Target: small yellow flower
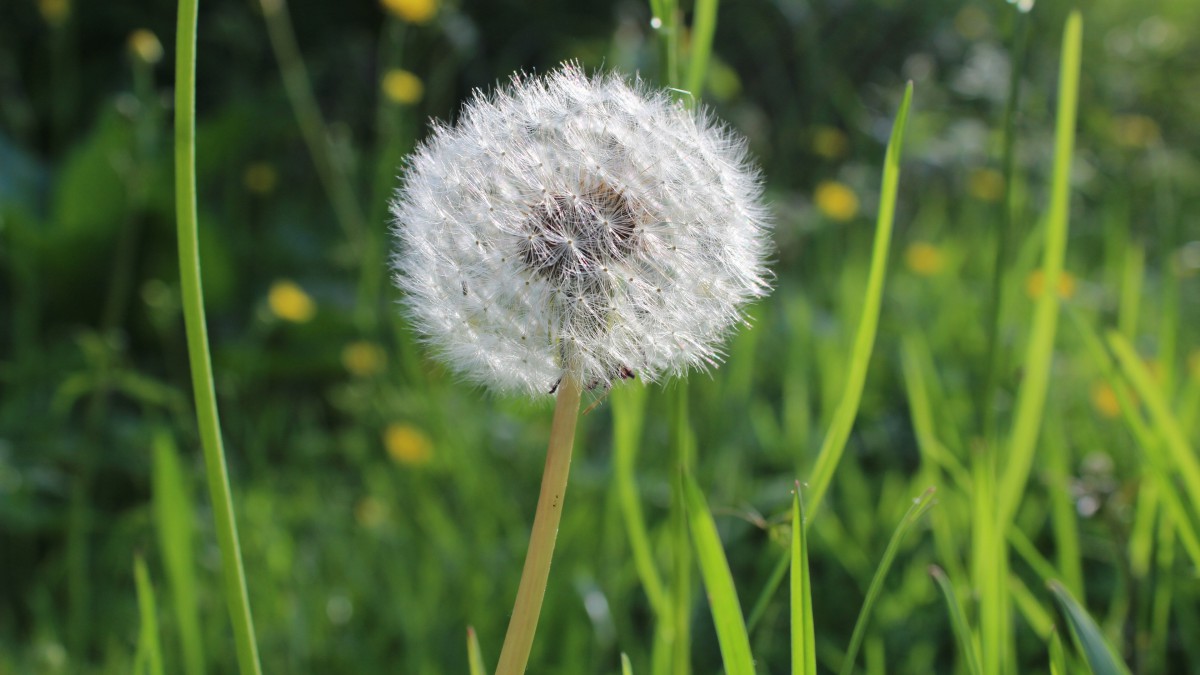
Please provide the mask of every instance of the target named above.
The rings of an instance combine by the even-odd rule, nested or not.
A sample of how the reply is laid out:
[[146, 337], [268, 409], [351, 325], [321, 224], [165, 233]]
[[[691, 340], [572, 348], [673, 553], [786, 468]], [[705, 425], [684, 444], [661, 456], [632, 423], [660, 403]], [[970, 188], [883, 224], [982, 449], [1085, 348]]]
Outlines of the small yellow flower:
[[1004, 176], [997, 170], [985, 168], [975, 168], [968, 174], [967, 185], [969, 194], [980, 201], [991, 202], [997, 202], [1003, 197], [1005, 185]]
[[283, 320], [296, 323], [304, 323], [310, 321], [316, 313], [316, 306], [314, 301], [301, 287], [289, 280], [280, 280], [273, 283], [269, 290], [268, 297], [268, 304], [273, 314]]
[[905, 252], [905, 262], [910, 271], [920, 276], [934, 276], [944, 269], [945, 257], [940, 248], [927, 242], [914, 242], [908, 246]]
[[839, 129], [829, 126], [817, 126], [813, 133], [812, 146], [815, 153], [826, 159], [837, 159], [843, 157], [847, 152], [849, 143], [846, 135]]
[[1161, 131], [1158, 123], [1153, 119], [1144, 115], [1136, 114], [1118, 115], [1113, 121], [1113, 130], [1115, 139], [1117, 143], [1127, 148], [1135, 149], [1144, 148], [1161, 141]]
[[63, 24], [69, 16], [71, 11], [71, 4], [70, 0], [38, 0], [38, 9], [46, 23], [53, 26], [57, 26]]
[[271, 164], [264, 162], [254, 162], [246, 167], [243, 176], [243, 183], [248, 190], [257, 194], [267, 194], [273, 191], [277, 183], [277, 172]]
[[387, 508], [385, 504], [375, 497], [367, 496], [360, 499], [355, 506], [355, 518], [359, 525], [365, 528], [374, 528], [381, 524], [386, 519], [387, 513]]
[[415, 466], [426, 464], [432, 456], [432, 442], [422, 431], [414, 427], [400, 423], [393, 423], [386, 428], [384, 435], [384, 442], [387, 451], [392, 460], [400, 464]]
[[133, 56], [145, 64], [153, 65], [161, 61], [163, 54], [163, 48], [160, 41], [154, 33], [146, 29], [139, 29], [131, 33], [128, 39], [128, 49]]
[[378, 344], [368, 341], [355, 341], [346, 345], [342, 352], [342, 362], [347, 371], [358, 377], [368, 377], [381, 373], [386, 367], [386, 352]]
[[[1044, 270], [1038, 269], [1030, 273], [1026, 281], [1026, 292], [1029, 297], [1036, 299], [1042, 295], [1045, 285]], [[1065, 270], [1061, 270], [1057, 285], [1058, 296], [1062, 299], [1069, 300], [1074, 296], [1077, 284], [1075, 277]]]
[[819, 210], [828, 218], [841, 222], [850, 221], [858, 212], [859, 202], [857, 197], [850, 187], [842, 183], [834, 181], [823, 181], [817, 185], [814, 195], [815, 202]]
[[402, 105], [411, 105], [419, 101], [423, 97], [424, 85], [420, 78], [412, 72], [398, 68], [389, 70], [383, 78], [381, 85], [384, 94], [391, 102]]
[[406, 22], [420, 24], [427, 22], [438, 12], [438, 0], [380, 0], [385, 9]]
[[1091, 401], [1094, 408], [1103, 416], [1110, 419], [1116, 418], [1121, 412], [1119, 400], [1113, 388], [1107, 382], [1098, 382], [1092, 387], [1091, 394]]

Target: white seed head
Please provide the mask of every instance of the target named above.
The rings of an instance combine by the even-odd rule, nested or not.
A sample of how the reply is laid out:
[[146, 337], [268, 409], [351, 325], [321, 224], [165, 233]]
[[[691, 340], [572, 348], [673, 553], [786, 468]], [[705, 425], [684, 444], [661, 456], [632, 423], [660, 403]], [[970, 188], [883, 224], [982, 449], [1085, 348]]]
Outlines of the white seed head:
[[706, 112], [695, 112], [641, 82], [614, 75], [589, 76], [570, 63], [543, 77], [515, 75], [508, 86], [472, 97], [453, 126], [438, 125], [410, 158], [403, 185], [392, 204], [398, 248], [392, 261], [410, 316], [452, 368], [469, 379], [501, 389], [546, 394], [568, 370], [586, 385], [603, 385], [634, 374], [648, 380], [716, 363], [722, 341], [743, 318], [744, 304], [769, 292], [769, 226], [759, 174], [749, 162], [744, 141]]

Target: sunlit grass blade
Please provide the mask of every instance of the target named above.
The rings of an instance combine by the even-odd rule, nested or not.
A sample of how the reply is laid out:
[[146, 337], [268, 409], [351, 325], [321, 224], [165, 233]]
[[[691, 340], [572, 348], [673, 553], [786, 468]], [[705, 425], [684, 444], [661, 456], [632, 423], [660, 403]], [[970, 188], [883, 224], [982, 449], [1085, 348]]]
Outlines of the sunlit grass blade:
[[1105, 641], [1099, 628], [1085, 609], [1081, 607], [1065, 587], [1060, 583], [1053, 581], [1047, 584], [1057, 600], [1070, 629], [1076, 646], [1094, 675], [1130, 675], [1128, 668], [1115, 654], [1110, 645]]
[[621, 652], [622, 675], [632, 675], [633, 672], [631, 664], [627, 654]]
[[871, 612], [882, 590], [883, 583], [905, 538], [922, 517], [934, 504], [935, 488], [931, 487], [914, 500], [891, 537], [873, 577], [854, 627], [849, 646], [840, 670], [841, 675], [852, 675], [857, 654], [865, 636]]
[[483, 659], [476, 632], [473, 626], [468, 626], [467, 631], [467, 644], [469, 671], [469, 675], [487, 675], [487, 670]]
[[239, 667], [242, 675], [259, 675], [261, 669], [237, 531], [218, 413], [206, 323], [199, 254], [196, 177], [195, 108], [196, 48], [198, 0], [179, 0], [176, 45], [174, 154], [175, 158], [175, 194], [181, 298], [198, 426], [203, 450], [217, 538], [221, 554], [226, 603], [232, 622]]
[[853, 347], [843, 395], [837, 407], [817, 458], [809, 483], [808, 515], [810, 520], [815, 517], [843, 453], [857, 414], [873, 349], [878, 325], [895, 211], [904, 135], [914, 86], [909, 82], [895, 120], [885, 156], [880, 201], [866, 293]]
[[938, 585], [946, 602], [953, 632], [957, 641], [962, 658], [970, 675], [982, 675], [978, 654], [978, 648], [973, 634], [968, 626], [955, 592], [952, 583], [946, 574], [940, 567], [931, 566], [930, 573]]
[[1068, 668], [1067, 657], [1062, 645], [1061, 639], [1057, 630], [1052, 630], [1048, 645], [1050, 675], [1070, 675], [1071, 671]]
[[644, 518], [636, 477], [636, 464], [645, 413], [646, 387], [638, 381], [614, 388], [610, 395], [612, 410], [614, 484], [636, 571], [652, 608], [659, 617], [665, 616], [667, 600], [665, 588], [653, 556]]
[[1003, 529], [1010, 523], [1023, 494], [1031, 468], [1045, 406], [1051, 372], [1059, 306], [1057, 288], [1064, 264], [1069, 220], [1070, 172], [1074, 146], [1081, 56], [1082, 20], [1079, 11], [1070, 13], [1064, 30], [1060, 68], [1054, 163], [1049, 212], [1044, 231], [1042, 268], [1045, 290], [1036, 301], [1030, 337], [1023, 364], [1024, 377], [1017, 393], [1013, 423], [1002, 473], [999, 480], [997, 519]]
[[[692, 547], [689, 541], [689, 516], [687, 508], [687, 492], [682, 479], [672, 481], [672, 499], [669, 536], [672, 560], [667, 620], [665, 636], [669, 642], [671, 675], [689, 675], [691, 671], [691, 640], [690, 630], [692, 599]], [[670, 442], [674, 468], [681, 475], [686, 475], [692, 464], [692, 433], [689, 421], [688, 383], [685, 379], [676, 382], [668, 400], [670, 431]]]
[[183, 657], [183, 671], [189, 675], [201, 675], [205, 672], [203, 643], [201, 635], [193, 547], [193, 502], [192, 491], [182, 472], [177, 450], [169, 434], [163, 430], [154, 437], [153, 490], [153, 507], [157, 536], [179, 631]]
[[688, 522], [703, 582], [708, 596], [725, 670], [728, 675], [755, 675], [754, 664], [741, 608], [736, 593], [731, 572], [721, 544], [715, 523], [702, 493], [689, 473], [683, 472], [681, 476], [687, 509]]
[[685, 85], [696, 101], [701, 98], [709, 63], [716, 23], [719, 0], [697, 0], [694, 7], [690, 46], [691, 51]]
[[1179, 474], [1192, 504], [1200, 506], [1200, 460], [1179, 425], [1160, 387], [1156, 385], [1146, 366], [1141, 362], [1129, 341], [1119, 333], [1113, 332], [1108, 335], [1108, 342], [1122, 370], [1145, 405], [1176, 469]]
[[812, 604], [811, 581], [808, 562], [807, 534], [804, 519], [804, 509], [797, 484], [792, 507], [791, 574], [791, 625], [792, 675], [816, 675], [816, 655], [815, 632]]
[[146, 675], [163, 675], [164, 671], [157, 616], [157, 605], [154, 592], [144, 560], [139, 554], [135, 557], [134, 572], [140, 618], [140, 626], [138, 652], [144, 659]]
[[1016, 574], [1010, 574], [1007, 589], [1017, 608], [1035, 634], [1043, 638], [1048, 638], [1054, 628], [1054, 619], [1050, 612], [1043, 607], [1034, 595], [1024, 584]]

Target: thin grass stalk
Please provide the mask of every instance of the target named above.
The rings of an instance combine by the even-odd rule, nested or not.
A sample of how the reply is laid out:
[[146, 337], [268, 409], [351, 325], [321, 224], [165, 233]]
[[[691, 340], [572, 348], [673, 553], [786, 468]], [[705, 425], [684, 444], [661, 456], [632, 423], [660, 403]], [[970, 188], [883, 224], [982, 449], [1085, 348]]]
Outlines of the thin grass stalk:
[[516, 599], [497, 667], [496, 675], [522, 675], [526, 669], [544, 597], [567, 485], [581, 393], [581, 385], [576, 375], [568, 372], [559, 383], [544, 472], [526, 557]]
[[134, 570], [135, 582], [140, 618], [139, 652], [145, 659], [145, 670], [148, 675], [163, 675], [164, 671], [162, 652], [158, 625], [157, 604], [153, 587], [143, 558], [139, 555], [135, 557]]
[[182, 303], [198, 425], [202, 445], [218, 543], [220, 548], [227, 607], [231, 617], [240, 672], [244, 675], [260, 675], [261, 671], [237, 531], [219, 420], [207, 333], [198, 247], [195, 147], [195, 79], [198, 0], [179, 0], [176, 45], [175, 102], [175, 181], [178, 245]]
[[793, 498], [792, 513], [792, 539], [790, 549], [790, 599], [792, 675], [816, 675], [816, 644], [812, 602], [811, 579], [809, 570], [806, 525], [799, 484], [797, 484]]
[[[669, 597], [670, 602], [669, 631], [672, 675], [687, 675], [691, 672], [690, 663], [690, 629], [692, 584], [691, 579], [692, 556], [686, 507], [686, 497], [681, 480], [672, 481], [672, 509], [670, 527], [672, 563]], [[674, 390], [669, 401], [671, 426], [671, 447], [675, 470], [681, 473], [689, 471], [691, 465], [690, 428], [688, 418], [688, 388], [685, 379], [675, 382]]]

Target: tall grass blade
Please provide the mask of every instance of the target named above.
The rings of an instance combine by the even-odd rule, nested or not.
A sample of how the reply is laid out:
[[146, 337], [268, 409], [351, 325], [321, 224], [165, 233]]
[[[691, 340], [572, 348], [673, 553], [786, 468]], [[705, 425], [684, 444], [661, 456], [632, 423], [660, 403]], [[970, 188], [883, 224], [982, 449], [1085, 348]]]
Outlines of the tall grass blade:
[[1068, 668], [1067, 658], [1063, 648], [1061, 639], [1057, 630], [1052, 630], [1048, 645], [1050, 672], [1051, 675], [1071, 675], [1071, 671]]
[[792, 675], [816, 675], [816, 655], [815, 632], [812, 604], [811, 579], [809, 572], [807, 538], [804, 520], [804, 509], [797, 485], [793, 500], [792, 512], [791, 569], [791, 625]]
[[953, 632], [958, 643], [960, 652], [967, 671], [971, 675], [983, 675], [978, 654], [978, 648], [973, 634], [968, 626], [952, 584], [945, 572], [939, 566], [931, 566], [930, 573], [938, 585], [946, 602]]
[[703, 582], [710, 602], [712, 615], [726, 673], [730, 675], [755, 675], [754, 665], [743, 615], [735, 590], [732, 577], [713, 518], [701, 491], [689, 473], [685, 472], [681, 475], [689, 525]]
[[664, 617], [667, 609], [666, 591], [654, 559], [644, 518], [636, 477], [636, 463], [644, 419], [647, 388], [638, 381], [614, 388], [610, 395], [612, 410], [614, 484], [636, 571], [649, 601], [657, 616]]
[[201, 675], [205, 672], [203, 643], [201, 635], [193, 545], [194, 532], [192, 491], [182, 471], [177, 449], [170, 435], [165, 431], [161, 431], [154, 437], [153, 490], [153, 509], [158, 541], [179, 629], [183, 658], [183, 671], [188, 675]]
[[627, 654], [621, 652], [622, 675], [632, 675], [633, 672], [631, 664]]
[[809, 482], [809, 519], [814, 518], [843, 453], [857, 414], [877, 331], [897, 196], [904, 134], [914, 86], [909, 81], [895, 121], [885, 156], [879, 209], [867, 285], [867, 291], [853, 347], [843, 395], [839, 403], [821, 448]]
[[1061, 583], [1053, 581], [1047, 585], [1057, 600], [1070, 629], [1074, 641], [1080, 653], [1087, 663], [1094, 675], [1130, 675], [1128, 668], [1115, 654], [1109, 644], [1105, 641], [1099, 628], [1087, 612]]
[[883, 583], [905, 538], [917, 522], [934, 504], [935, 488], [931, 487], [915, 499], [895, 530], [889, 542], [873, 577], [855, 625], [849, 646], [840, 670], [841, 675], [852, 675], [857, 654], [865, 636], [871, 612], [882, 590]]
[[467, 631], [467, 644], [469, 671], [469, 675], [487, 675], [487, 670], [483, 659], [476, 632], [473, 626], [468, 626]]
[[719, 0], [697, 0], [695, 4], [693, 23], [691, 34], [691, 52], [687, 74], [686, 87], [697, 102], [701, 98], [710, 59]]
[[139, 554], [135, 557], [134, 572], [140, 618], [139, 647], [139, 654], [143, 655], [147, 675], [163, 675], [164, 671], [157, 616], [157, 605], [154, 592], [144, 560]]
[[1017, 393], [1015, 414], [998, 493], [997, 521], [1005, 529], [1011, 521], [1023, 494], [1031, 468], [1047, 396], [1058, 317], [1059, 299], [1055, 291], [1063, 268], [1068, 234], [1071, 162], [1074, 148], [1081, 54], [1082, 22], [1080, 13], [1074, 10], [1067, 20], [1063, 37], [1060, 68], [1054, 163], [1049, 213], [1045, 227], [1043, 246], [1044, 291], [1036, 301], [1031, 332], [1023, 365], [1024, 378]]

